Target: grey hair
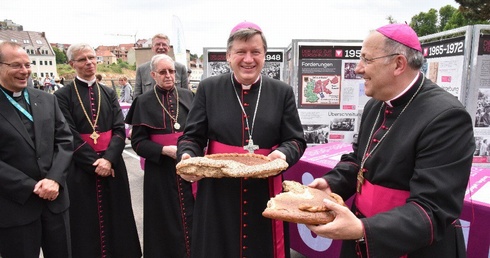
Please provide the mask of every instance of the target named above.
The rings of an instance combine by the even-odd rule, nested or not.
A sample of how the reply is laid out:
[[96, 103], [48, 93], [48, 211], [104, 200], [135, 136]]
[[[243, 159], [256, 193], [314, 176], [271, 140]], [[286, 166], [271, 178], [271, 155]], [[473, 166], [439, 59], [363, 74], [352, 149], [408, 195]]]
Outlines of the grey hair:
[[247, 28], [245, 29], [241, 29], [230, 35], [227, 42], [227, 52], [231, 50], [234, 41], [237, 40], [242, 40], [246, 41], [248, 40], [257, 34], [261, 36], [263, 42], [264, 52], [267, 52], [267, 42], [265, 37], [261, 31], [251, 28]]
[[9, 41], [0, 41], [0, 61], [1, 61], [5, 60], [3, 59], [4, 55], [2, 50], [6, 47], [4, 46], [9, 46], [14, 49], [22, 48], [23, 47], [19, 44], [15, 42]]
[[152, 38], [152, 44], [153, 46], [153, 42], [157, 39], [162, 39], [166, 40], [168, 44], [170, 44], [170, 40], [168, 36], [162, 33], [159, 33], [155, 35]]
[[67, 57], [68, 61], [72, 61], [76, 52], [79, 52], [83, 50], [91, 50], [94, 54], [95, 56], [95, 51], [89, 44], [85, 43], [78, 43], [76, 44], [72, 44], [67, 50]]
[[400, 43], [389, 38], [385, 37], [384, 44], [384, 49], [387, 54], [396, 53], [397, 53], [406, 57], [408, 64], [411, 68], [415, 70], [419, 70], [422, 66], [424, 63], [424, 57], [422, 53], [421, 52], [404, 45]]
[[154, 56], [153, 56], [150, 62], [150, 67], [151, 71], [155, 71], [156, 67], [156, 66], [159, 62], [163, 60], [167, 60], [171, 62], [171, 63], [174, 68], [172, 69], [176, 69], [175, 68], [174, 60], [169, 56], [165, 54], [158, 54]]

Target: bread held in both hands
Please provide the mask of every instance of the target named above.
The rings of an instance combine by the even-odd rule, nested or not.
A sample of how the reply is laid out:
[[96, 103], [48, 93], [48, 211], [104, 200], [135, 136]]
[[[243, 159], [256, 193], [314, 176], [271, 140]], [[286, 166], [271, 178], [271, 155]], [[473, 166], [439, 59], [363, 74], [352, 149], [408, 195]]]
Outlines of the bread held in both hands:
[[193, 157], [185, 160], [181, 160], [176, 166], [177, 174], [182, 175], [189, 175], [203, 177], [221, 178], [224, 177], [240, 177], [263, 178], [276, 175], [288, 168], [288, 163], [281, 159], [276, 159], [271, 161], [268, 157], [263, 155], [250, 153], [243, 154], [233, 153], [225, 153], [221, 154], [212, 154], [201, 157]]
[[265, 210], [263, 211], [262, 215], [268, 218], [290, 222], [305, 224], [325, 224], [334, 220], [335, 216], [334, 212], [330, 211], [324, 204], [323, 200], [328, 199], [337, 203], [345, 206], [344, 202], [340, 196], [334, 193], [328, 194], [323, 191], [303, 185], [300, 183], [287, 180], [283, 182], [283, 192], [270, 199]]

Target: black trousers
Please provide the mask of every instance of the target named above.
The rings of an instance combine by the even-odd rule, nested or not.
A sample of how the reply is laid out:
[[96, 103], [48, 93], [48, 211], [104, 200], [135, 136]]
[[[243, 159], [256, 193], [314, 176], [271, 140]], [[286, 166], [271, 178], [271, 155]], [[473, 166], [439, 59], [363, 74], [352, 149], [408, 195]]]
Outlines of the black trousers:
[[40, 250], [42, 247], [44, 258], [67, 258], [71, 257], [71, 248], [70, 233], [68, 211], [57, 214], [52, 213], [45, 205], [40, 218], [29, 224], [20, 226], [5, 228], [0, 228], [0, 256], [3, 258], [39, 258], [40, 254]]

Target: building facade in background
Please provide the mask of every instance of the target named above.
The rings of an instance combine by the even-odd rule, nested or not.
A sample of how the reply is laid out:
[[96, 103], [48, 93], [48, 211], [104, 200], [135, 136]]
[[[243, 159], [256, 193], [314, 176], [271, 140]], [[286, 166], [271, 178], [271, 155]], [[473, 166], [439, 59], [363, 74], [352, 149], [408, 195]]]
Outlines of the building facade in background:
[[0, 41], [8, 41], [17, 43], [22, 46], [29, 55], [32, 62], [32, 78], [44, 78], [48, 76], [51, 78], [58, 76], [56, 68], [56, 57], [54, 52], [46, 37], [44, 32], [23, 31], [23, 27], [14, 23], [10, 20], [5, 20], [0, 23]]

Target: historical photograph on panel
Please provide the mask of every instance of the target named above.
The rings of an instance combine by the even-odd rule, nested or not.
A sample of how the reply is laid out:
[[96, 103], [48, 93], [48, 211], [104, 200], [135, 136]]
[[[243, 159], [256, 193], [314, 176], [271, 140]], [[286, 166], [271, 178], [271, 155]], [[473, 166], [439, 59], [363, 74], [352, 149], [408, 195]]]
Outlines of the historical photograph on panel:
[[303, 125], [303, 127], [305, 138], [306, 141], [309, 146], [312, 145], [328, 143], [329, 129], [329, 125], [323, 124], [321, 125]]
[[357, 64], [358, 63], [352, 62], [347, 62], [345, 63], [344, 64], [344, 79], [350, 80], [353, 79], [361, 79], [362, 77], [362, 75], [356, 74], [355, 71]]
[[475, 117], [475, 127], [489, 127], [490, 125], [490, 89], [488, 88], [481, 88], [478, 90], [477, 105]]
[[353, 118], [336, 118], [331, 121], [330, 128], [333, 131], [354, 131], [355, 125], [355, 119]]

